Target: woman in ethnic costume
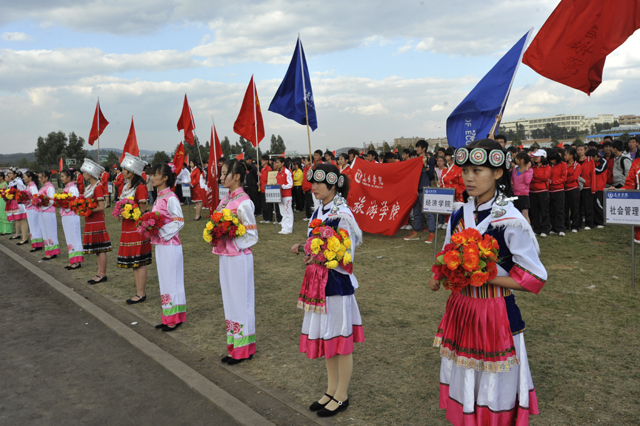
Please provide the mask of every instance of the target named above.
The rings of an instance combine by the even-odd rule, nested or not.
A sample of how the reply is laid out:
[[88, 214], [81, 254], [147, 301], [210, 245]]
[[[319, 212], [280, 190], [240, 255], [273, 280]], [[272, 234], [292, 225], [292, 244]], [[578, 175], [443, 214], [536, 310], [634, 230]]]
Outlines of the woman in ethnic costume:
[[[5, 210], [6, 206], [4, 199], [0, 198], [0, 236], [8, 235], [13, 231], [13, 227], [11, 223], [7, 219], [7, 215]], [[6, 181], [7, 177], [4, 172], [0, 172], [0, 191], [3, 191], [8, 188], [8, 184]]]
[[[122, 220], [121, 237], [118, 252], [117, 267], [127, 269], [132, 268], [136, 286], [136, 295], [127, 300], [127, 304], [134, 304], [144, 302], [146, 298], [147, 265], [152, 264], [151, 242], [137, 231], [135, 218], [127, 219], [121, 217], [117, 219]], [[128, 182], [123, 186], [120, 200], [133, 197], [134, 201], [139, 207], [140, 213], [143, 214], [147, 211], [148, 194], [146, 183], [141, 176], [146, 162], [126, 152], [124, 159], [121, 164], [123, 177]]]
[[112, 251], [109, 235], [106, 229], [104, 216], [105, 202], [105, 195], [104, 190], [98, 179], [104, 170], [104, 168], [86, 157], [81, 168], [83, 175], [83, 181], [85, 185], [84, 197], [95, 201], [97, 206], [85, 220], [83, 244], [83, 251], [85, 255], [92, 254], [96, 254], [98, 267], [98, 273], [91, 279], [87, 281], [91, 284], [97, 284], [108, 280], [106, 273], [107, 267], [107, 252]]
[[39, 180], [42, 185], [39, 194], [49, 198], [49, 204], [39, 207], [39, 221], [44, 243], [45, 256], [41, 259], [47, 261], [55, 258], [60, 254], [59, 243], [57, 235], [57, 219], [55, 209], [53, 205], [56, 191], [50, 180], [51, 171], [46, 170], [39, 173]]
[[[22, 238], [18, 245], [24, 245], [29, 241], [27, 217], [25, 203], [18, 203], [15, 199], [6, 204], [7, 220], [15, 223], [15, 235], [9, 239], [12, 240], [22, 237]], [[11, 167], [9, 171], [9, 177], [10, 179], [9, 188], [15, 188], [21, 191], [25, 191], [26, 187], [22, 179], [22, 173], [16, 168]]]
[[[43, 250], [44, 244], [42, 232], [40, 224], [40, 209], [32, 204], [30, 200], [26, 205], [27, 220], [29, 227], [31, 244], [32, 248], [29, 252], [33, 252]], [[39, 185], [39, 179], [37, 174], [31, 171], [27, 171], [24, 175], [24, 180], [27, 185], [27, 191], [32, 196], [37, 195], [39, 192], [38, 183]]]
[[151, 236], [151, 242], [155, 247], [155, 253], [162, 307], [162, 323], [155, 327], [167, 332], [173, 331], [186, 321], [186, 296], [184, 286], [184, 273], [183, 252], [179, 234], [184, 225], [184, 218], [179, 199], [171, 190], [175, 183], [176, 176], [170, 166], [159, 164], [152, 169], [150, 177], [154, 187], [157, 191], [157, 197], [152, 210], [165, 218], [165, 225], [159, 230], [159, 234]]
[[[446, 417], [454, 425], [512, 425], [523, 426], [529, 424], [529, 414], [538, 414], [537, 401], [527, 357], [523, 334], [525, 326], [514, 298], [513, 290], [527, 291], [537, 294], [543, 287], [548, 274], [539, 259], [539, 247], [531, 227], [523, 216], [505, 195], [510, 193], [509, 167], [511, 163], [511, 154], [505, 152], [498, 142], [486, 139], [475, 142], [456, 151], [456, 163], [463, 168], [463, 179], [471, 199], [451, 215], [444, 244], [450, 243], [451, 235], [468, 228], [473, 228], [496, 239], [499, 245], [498, 276], [480, 287], [465, 286], [460, 293], [452, 293], [448, 298], [445, 312], [437, 332], [434, 345], [440, 349], [441, 362], [440, 377], [440, 407], [447, 411]], [[434, 292], [441, 286], [432, 278], [428, 284]]]
[[[70, 209], [66, 209], [60, 208], [61, 219], [69, 256], [69, 265], [64, 268], [70, 270], [74, 270], [80, 268], [84, 259], [81, 222], [79, 216]], [[63, 193], [68, 194], [74, 197], [79, 197], [79, 191], [73, 179], [73, 176], [70, 171], [65, 169], [61, 171], [61, 179], [64, 186]]]
[[[300, 341], [300, 352], [305, 353], [311, 359], [325, 357], [328, 380], [325, 396], [308, 407], [320, 417], [331, 417], [349, 407], [348, 390], [353, 368], [353, 356], [354, 342], [364, 342], [364, 336], [361, 317], [354, 293], [359, 284], [353, 273], [353, 263], [344, 266], [340, 265], [334, 269], [329, 270], [324, 281], [315, 283], [319, 276], [312, 272], [315, 270], [307, 266], [298, 306], [305, 310]], [[333, 164], [317, 164], [307, 172], [306, 180], [312, 182], [312, 191], [315, 198], [321, 202], [311, 217], [311, 222], [317, 218], [336, 231], [341, 228], [347, 231], [352, 242], [351, 249], [352, 258], [356, 247], [362, 243], [362, 233], [344, 198], [349, 194], [349, 179]], [[297, 253], [304, 244], [295, 244], [290, 251]], [[305, 257], [305, 264], [310, 264], [310, 257]], [[311, 227], [307, 236], [311, 236]]]
[[243, 191], [243, 186], [246, 169], [244, 165], [236, 160], [231, 160], [224, 163], [220, 176], [221, 184], [230, 191], [220, 202], [214, 213], [227, 209], [236, 214], [241, 224], [245, 227], [246, 231], [244, 235], [231, 239], [223, 238], [213, 248], [212, 252], [219, 256], [219, 266], [220, 282], [226, 323], [227, 345], [228, 355], [222, 358], [222, 362], [233, 365], [252, 358], [255, 352], [255, 298], [253, 256], [250, 247], [257, 243], [258, 237], [257, 227], [254, 212], [254, 205], [249, 196]]

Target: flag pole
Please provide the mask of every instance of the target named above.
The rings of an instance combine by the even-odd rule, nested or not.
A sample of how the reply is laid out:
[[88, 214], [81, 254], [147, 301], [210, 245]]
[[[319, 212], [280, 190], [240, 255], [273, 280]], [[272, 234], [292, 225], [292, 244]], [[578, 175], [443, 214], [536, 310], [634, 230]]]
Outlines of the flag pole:
[[[520, 57], [516, 65], [516, 68], [514, 72], [508, 89], [502, 104], [498, 115], [501, 116], [503, 112], [515, 79], [518, 70], [524, 54], [531, 38], [534, 28], [532, 27], [527, 34], [527, 38], [520, 53]], [[498, 123], [496, 119], [491, 129], [490, 135], [494, 135], [494, 134], [497, 129]]]
[[308, 141], [310, 160], [311, 164], [313, 161], [313, 157], [311, 148], [310, 133], [308, 110], [307, 101], [304, 69], [302, 56], [301, 45], [300, 34], [298, 34], [298, 48], [299, 52], [300, 62], [302, 77], [304, 100], [306, 120], [306, 124], [308, 137]]
[[195, 131], [195, 123], [193, 117], [192, 111], [190, 107], [189, 108], [190, 116], [191, 118], [194, 136], [195, 145], [199, 155], [201, 165], [203, 164], [203, 160], [202, 159], [200, 150], [198, 144], [198, 140], [197, 135]]
[[[100, 115], [98, 115], [98, 121], [97, 119], [98, 125], [98, 165], [100, 165], [100, 125]], [[98, 111], [100, 111], [99, 104], [99, 96], [98, 99]]]
[[254, 119], [255, 137], [257, 152], [258, 159], [256, 160], [258, 163], [259, 159], [259, 145], [257, 127], [257, 117], [256, 88], [255, 81], [253, 78], [253, 74], [252, 77], [253, 93], [254, 97], [253, 101], [254, 107]]

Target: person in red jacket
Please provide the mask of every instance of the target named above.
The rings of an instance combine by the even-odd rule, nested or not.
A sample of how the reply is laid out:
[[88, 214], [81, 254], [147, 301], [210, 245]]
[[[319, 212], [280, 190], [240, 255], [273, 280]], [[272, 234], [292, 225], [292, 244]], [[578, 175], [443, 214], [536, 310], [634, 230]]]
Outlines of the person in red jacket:
[[277, 177], [277, 183], [281, 188], [281, 201], [279, 205], [280, 214], [282, 215], [281, 226], [282, 228], [279, 232], [279, 234], [291, 234], [293, 229], [293, 223], [294, 219], [292, 205], [292, 197], [293, 177], [291, 171], [285, 167], [285, 158], [278, 157], [273, 164], [278, 172]]
[[84, 194], [85, 188], [84, 180], [82, 172], [78, 172], [77, 179], [77, 184], [78, 190], [80, 195]]
[[309, 157], [303, 157], [303, 162], [304, 166], [303, 171], [303, 178], [302, 189], [304, 194], [305, 202], [305, 216], [304, 221], [309, 221], [313, 214], [314, 210], [314, 197], [312, 191], [312, 182], [307, 181], [306, 177], [309, 169], [312, 167], [312, 163]]
[[122, 169], [119, 165], [117, 168], [118, 174], [117, 173], [114, 183], [115, 181], [116, 193], [116, 200], [118, 199], [122, 191], [122, 189], [124, 185], [124, 177], [122, 173]]
[[[462, 168], [456, 165], [455, 164], [454, 159], [455, 149], [448, 147], [445, 152], [446, 167], [442, 172], [439, 182], [439, 186], [445, 188], [455, 188], [455, 201], [463, 203], [463, 194], [466, 189], [462, 177]], [[446, 220], [448, 220], [447, 216]]]
[[596, 177], [594, 191], [595, 189], [595, 195], [593, 199], [594, 223], [597, 228], [604, 228], [604, 191], [607, 185], [608, 171], [608, 161], [604, 158], [600, 157], [596, 149], [591, 148], [586, 153], [587, 157], [591, 158], [594, 163]]
[[531, 204], [529, 214], [533, 231], [542, 237], [546, 237], [551, 229], [549, 214], [549, 181], [551, 169], [548, 165], [546, 158], [547, 154], [543, 149], [538, 149], [533, 155], [533, 176], [530, 185], [530, 200]]
[[551, 226], [551, 233], [558, 233], [559, 236], [565, 236], [565, 232], [564, 197], [564, 187], [567, 177], [567, 168], [566, 164], [563, 160], [561, 153], [557, 151], [553, 151], [549, 156], [549, 161], [551, 165], [551, 169], [549, 181], [549, 211]]
[[[640, 190], [640, 158], [636, 158], [633, 162], [625, 180], [625, 183], [620, 189]], [[640, 244], [640, 227], [634, 227], [634, 231], [635, 235], [634, 238], [634, 242]], [[610, 189], [615, 189], [614, 187]]]
[[109, 172], [105, 171], [101, 175], [100, 179], [100, 183], [102, 187], [105, 194], [105, 200], [108, 196], [110, 202], [104, 207], [106, 208], [110, 207], [111, 201], [111, 196], [108, 190], [108, 185], [110, 178], [111, 177]]
[[576, 148], [570, 147], [565, 150], [564, 159], [566, 163], [567, 171], [567, 178], [564, 185], [565, 193], [565, 227], [568, 231], [571, 227], [572, 232], [578, 232], [579, 228], [578, 222], [580, 198], [579, 178], [583, 169], [577, 160], [578, 158]]
[[271, 223], [273, 216], [273, 203], [267, 203], [265, 196], [265, 186], [267, 182], [268, 178], [268, 173], [273, 171], [269, 164], [269, 155], [263, 154], [261, 157], [261, 171], [259, 177], [259, 183], [260, 195], [263, 208], [262, 209], [262, 214], [263, 220], [260, 221], [260, 223]]
[[[586, 156], [586, 146], [581, 145], [576, 148], [578, 160], [582, 167], [582, 172], [580, 176], [583, 183], [580, 193], [580, 207], [584, 210], [585, 220], [584, 230], [591, 230], [594, 226], [594, 217], [593, 200], [595, 193], [595, 187], [596, 183], [595, 174], [595, 164], [592, 159]], [[579, 228], [582, 227], [582, 215], [578, 214], [578, 222]]]
[[606, 181], [607, 185], [613, 185], [613, 170], [615, 162], [615, 157], [613, 153], [612, 144], [611, 140], [605, 140], [603, 143], [603, 148], [604, 158], [607, 162]]

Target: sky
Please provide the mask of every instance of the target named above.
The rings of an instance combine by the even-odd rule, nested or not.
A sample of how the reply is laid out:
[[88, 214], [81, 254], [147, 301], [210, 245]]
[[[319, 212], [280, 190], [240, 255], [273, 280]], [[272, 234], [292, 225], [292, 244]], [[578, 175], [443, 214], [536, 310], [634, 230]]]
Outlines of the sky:
[[[232, 130], [249, 80], [254, 75], [267, 135], [260, 146], [268, 150], [270, 134], [281, 135], [289, 151], [308, 152], [306, 127], [268, 111], [268, 106], [286, 72], [299, 33], [307, 56], [319, 128], [311, 134], [312, 149], [329, 149], [390, 141], [398, 137], [444, 137], [447, 116], [503, 54], [532, 27], [536, 33], [559, 2], [555, 0], [482, 0], [418, 1], [352, 0], [348, 1], [274, 0], [199, 1], [193, 0], [15, 0], [0, 2], [0, 153], [30, 152], [36, 148], [37, 138], [53, 131], [73, 132], [87, 139], [98, 97], [109, 124], [100, 138], [101, 147], [122, 148], [133, 116], [140, 149], [173, 151], [182, 137], [176, 127], [186, 92], [194, 115], [198, 138], [208, 140], [213, 119], [220, 137], [228, 136], [232, 143], [239, 138]], [[504, 115], [504, 121], [562, 114], [635, 114], [640, 87], [640, 36], [636, 34], [607, 58], [602, 85], [590, 96], [541, 77], [525, 65], [520, 65]]]

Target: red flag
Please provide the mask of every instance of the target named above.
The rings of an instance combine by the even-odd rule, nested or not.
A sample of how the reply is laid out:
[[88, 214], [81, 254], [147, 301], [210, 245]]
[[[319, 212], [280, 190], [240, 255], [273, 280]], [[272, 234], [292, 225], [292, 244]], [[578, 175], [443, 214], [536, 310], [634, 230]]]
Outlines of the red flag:
[[183, 167], [185, 152], [183, 143], [181, 141], [178, 147], [175, 152], [173, 162], [175, 168], [175, 172], [177, 176], [181, 171]]
[[208, 189], [207, 194], [207, 203], [210, 213], [213, 213], [219, 202], [218, 181], [218, 160], [223, 157], [223, 153], [217, 133], [214, 126], [212, 126], [209, 158], [207, 182]]
[[386, 235], [394, 235], [403, 224], [405, 224], [418, 196], [418, 184], [423, 162], [421, 158], [417, 158], [401, 162], [381, 164], [363, 161], [359, 159], [355, 160], [350, 173], [350, 189], [348, 197], [348, 203], [358, 224], [363, 231]]
[[61, 157], [59, 164], [59, 170], [62, 171], [63, 169], [63, 160]]
[[123, 161], [127, 152], [135, 156], [139, 156], [139, 150], [136, 137], [133, 117], [132, 115], [132, 120], [128, 136], [127, 137], [122, 154], [120, 158], [120, 164]]
[[365, 150], [364, 147], [361, 153], [361, 155], [364, 155], [365, 154]]
[[98, 100], [95, 111], [93, 121], [88, 140], [89, 145], [93, 145], [102, 133], [106, 127], [109, 123], [103, 115], [100, 107], [99, 100]]
[[[251, 142], [254, 147], [264, 138], [265, 134], [263, 121], [256, 87], [252, 76], [244, 97], [239, 114], [234, 124], [233, 131]], [[256, 122], [257, 124], [257, 141], [256, 138]]]
[[285, 153], [284, 152], [281, 154], [279, 154], [279, 157], [285, 158]]
[[237, 160], [244, 160], [244, 153], [241, 153], [239, 154], [234, 158]]
[[187, 164], [187, 168], [188, 167], [190, 166], [189, 155], [189, 154], [186, 154], [185, 161], [183, 162]]
[[398, 149], [396, 149], [391, 152], [394, 154], [396, 154], [398, 151]]
[[193, 132], [195, 129], [195, 124], [193, 120], [190, 108], [188, 104], [187, 95], [185, 95], [182, 112], [178, 122], [177, 127], [178, 131], [184, 130], [184, 140], [191, 145], [195, 144], [194, 143], [194, 139]]
[[562, 0], [545, 23], [523, 56], [523, 62], [541, 75], [555, 81], [589, 94], [601, 84], [603, 69], [607, 55], [612, 52], [640, 27], [640, 1], [608, 0]]
[[336, 150], [332, 151], [333, 158], [334, 157], [336, 157]]

